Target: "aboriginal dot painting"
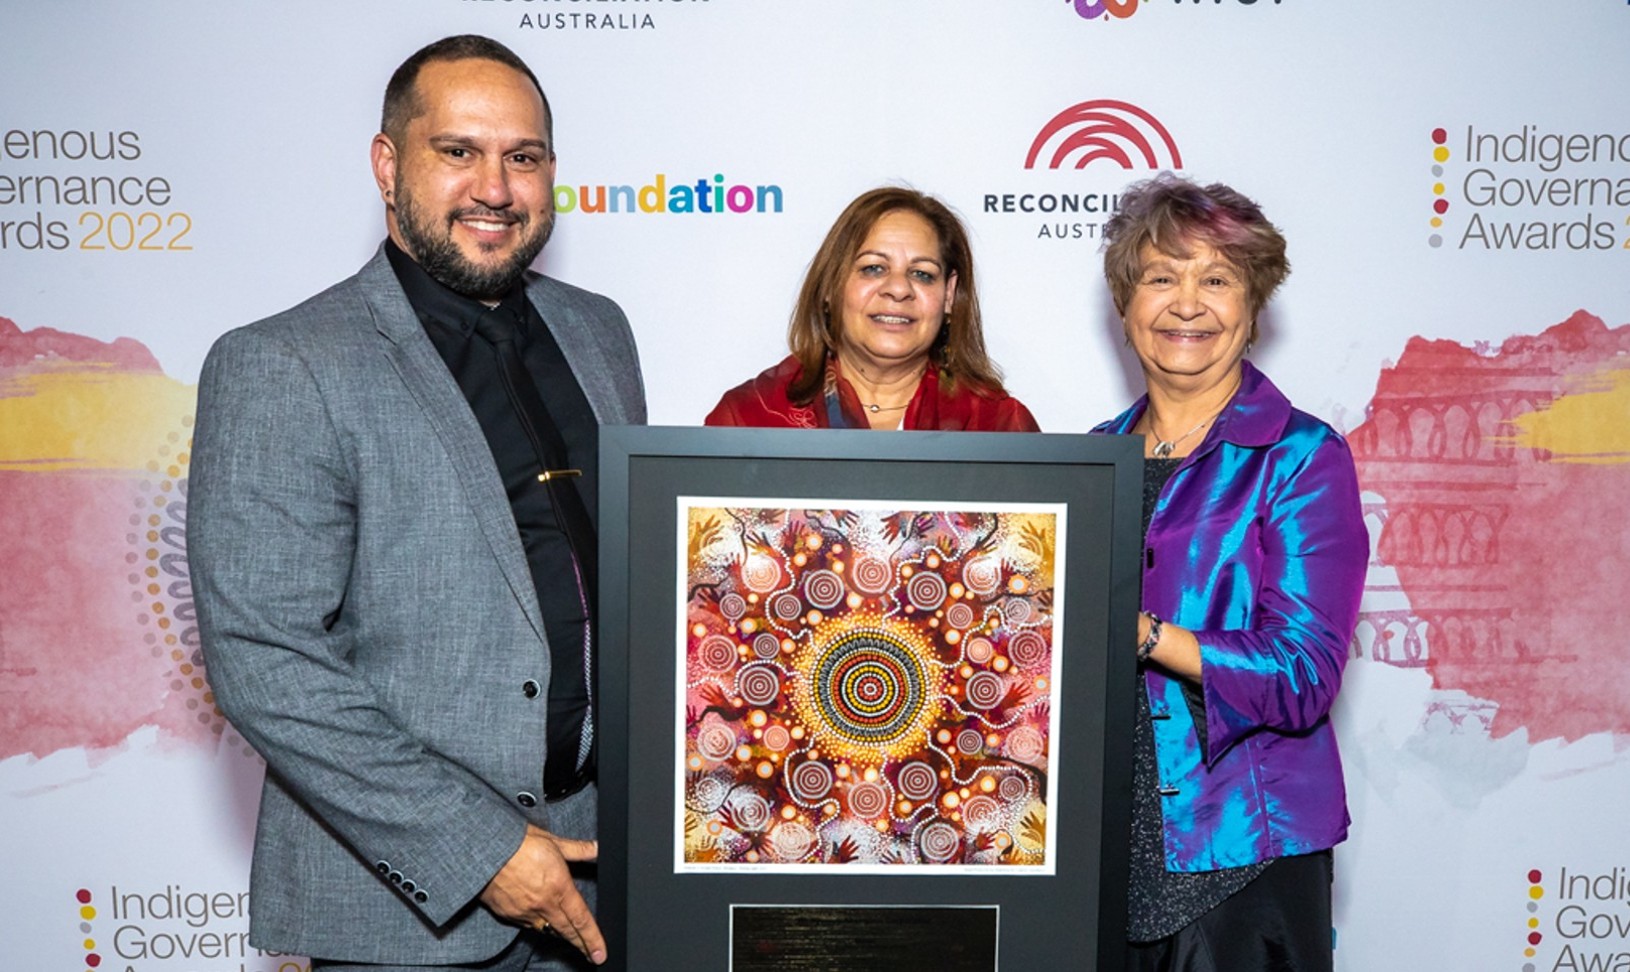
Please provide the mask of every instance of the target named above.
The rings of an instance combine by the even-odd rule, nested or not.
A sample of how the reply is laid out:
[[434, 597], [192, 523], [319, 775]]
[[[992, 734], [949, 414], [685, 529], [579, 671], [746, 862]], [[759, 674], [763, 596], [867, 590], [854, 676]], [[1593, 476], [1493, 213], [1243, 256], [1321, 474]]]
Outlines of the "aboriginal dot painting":
[[681, 870], [752, 869], [793, 870], [838, 864], [857, 869], [1052, 873], [1049, 777], [1057, 736], [1055, 719], [1064, 510], [1055, 506], [974, 510], [873, 508], [865, 504], [746, 506], [682, 498], [683, 549], [680, 792], [676, 867]]

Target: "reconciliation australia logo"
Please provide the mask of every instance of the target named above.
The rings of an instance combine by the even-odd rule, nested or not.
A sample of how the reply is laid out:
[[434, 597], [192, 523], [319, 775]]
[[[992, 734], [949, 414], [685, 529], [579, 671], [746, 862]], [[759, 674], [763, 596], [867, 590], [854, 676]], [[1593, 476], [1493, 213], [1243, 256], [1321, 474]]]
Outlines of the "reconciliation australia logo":
[[1030, 146], [1023, 167], [1033, 173], [1022, 184], [982, 194], [980, 210], [987, 214], [1024, 216], [1034, 221], [1036, 239], [1097, 240], [1102, 223], [1119, 208], [1119, 190], [1127, 181], [1125, 174], [1183, 169], [1183, 161], [1177, 143], [1165, 126], [1149, 111], [1125, 101], [1102, 99], [1081, 102], [1062, 110], [1040, 127]]
[[1469, 124], [1458, 128], [1439, 127], [1430, 132], [1432, 197], [1427, 245], [1462, 250], [1512, 250], [1578, 252], [1619, 250], [1630, 251], [1630, 130], [1578, 129], [1559, 131], [1531, 123], [1509, 128]]

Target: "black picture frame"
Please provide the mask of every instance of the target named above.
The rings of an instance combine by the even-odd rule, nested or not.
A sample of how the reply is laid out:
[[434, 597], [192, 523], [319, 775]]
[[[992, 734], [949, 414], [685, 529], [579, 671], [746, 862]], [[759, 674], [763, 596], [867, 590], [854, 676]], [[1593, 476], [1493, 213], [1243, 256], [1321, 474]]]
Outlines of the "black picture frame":
[[[934, 909], [963, 909], [982, 917], [968, 927], [995, 926], [994, 954], [955, 968], [1120, 970], [1124, 961], [1135, 673], [1134, 644], [1139, 581], [1142, 442], [1123, 436], [640, 427], [606, 427], [600, 440], [600, 643], [598, 685], [600, 839], [598, 916], [611, 953], [608, 968], [670, 972], [730, 969], [733, 911], [754, 905], [807, 910], [799, 927], [819, 927], [862, 909], [910, 907], [933, 929], [963, 924], [933, 920]], [[674, 873], [675, 631], [678, 498], [682, 496], [823, 497], [899, 502], [1056, 503], [1068, 507], [1061, 685], [1058, 690], [1060, 749], [1068, 764], [1056, 768], [1059, 808], [1054, 874], [931, 876], [845, 873], [841, 864], [823, 873]], [[854, 961], [835, 951], [817, 965], [785, 965], [830, 970], [875, 968], [858, 939], [850, 938]], [[890, 968], [948, 968], [942, 959], [905, 949], [921, 960]], [[866, 920], [855, 926], [889, 928], [890, 921]]]

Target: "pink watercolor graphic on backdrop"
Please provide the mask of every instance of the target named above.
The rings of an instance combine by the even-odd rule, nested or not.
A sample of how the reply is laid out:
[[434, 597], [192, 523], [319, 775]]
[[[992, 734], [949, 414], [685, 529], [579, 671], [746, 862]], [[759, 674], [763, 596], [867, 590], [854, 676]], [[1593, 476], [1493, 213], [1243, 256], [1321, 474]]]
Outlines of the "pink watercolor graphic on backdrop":
[[39, 758], [65, 748], [107, 749], [150, 725], [170, 740], [209, 739], [225, 730], [215, 710], [196, 653], [185, 558], [185, 478], [194, 389], [168, 377], [146, 347], [127, 337], [108, 342], [46, 328], [25, 331], [0, 317], [0, 643], [0, 759], [28, 753]]
[[1411, 339], [1398, 363], [1382, 372], [1367, 420], [1349, 435], [1363, 486], [1385, 500], [1368, 513], [1382, 522], [1377, 558], [1394, 569], [1409, 609], [1368, 613], [1361, 621], [1356, 650], [1384, 663], [1427, 668], [1439, 690], [1464, 690], [1474, 701], [1445, 714], [1455, 723], [1472, 716], [1498, 737], [1525, 727], [1531, 740], [1576, 739], [1596, 732], [1630, 733], [1630, 665], [1626, 665], [1621, 633], [1630, 630], [1630, 598], [1626, 591], [1630, 538], [1624, 511], [1630, 508], [1630, 324], [1610, 329], [1598, 318], [1582, 311], [1535, 336], [1514, 336], [1497, 347], [1467, 347], [1451, 341]]

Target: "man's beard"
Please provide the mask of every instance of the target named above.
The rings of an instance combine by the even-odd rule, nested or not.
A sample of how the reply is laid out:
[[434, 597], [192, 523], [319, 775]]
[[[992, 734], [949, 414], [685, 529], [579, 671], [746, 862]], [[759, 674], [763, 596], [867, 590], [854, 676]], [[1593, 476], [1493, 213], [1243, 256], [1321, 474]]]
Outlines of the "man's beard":
[[[432, 278], [457, 293], [476, 300], [498, 300], [518, 283], [551, 236], [554, 222], [552, 213], [547, 213], [536, 228], [528, 233], [530, 218], [526, 213], [492, 210], [482, 206], [465, 207], [448, 214], [443, 232], [438, 233], [431, 219], [422, 218], [407, 190], [399, 184], [396, 194], [397, 225], [411, 255]], [[467, 259], [452, 238], [452, 221], [469, 216], [518, 223], [522, 234], [518, 245], [508, 258], [495, 265], [481, 266]]]

